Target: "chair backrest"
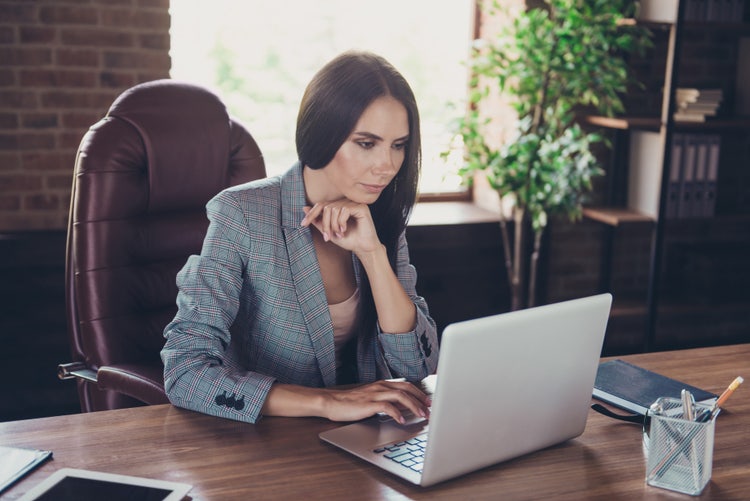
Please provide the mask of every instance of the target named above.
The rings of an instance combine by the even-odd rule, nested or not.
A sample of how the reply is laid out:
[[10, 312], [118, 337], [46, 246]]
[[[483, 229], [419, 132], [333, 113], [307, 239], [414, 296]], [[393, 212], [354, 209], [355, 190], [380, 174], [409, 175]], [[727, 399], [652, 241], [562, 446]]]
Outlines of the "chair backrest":
[[94, 370], [109, 366], [127, 371], [133, 367], [145, 367], [155, 378], [150, 395], [142, 396], [137, 389], [124, 391], [102, 390], [100, 385], [79, 380], [79, 394], [83, 411], [98, 410], [165, 401], [160, 351], [164, 343], [163, 329], [176, 313], [176, 274], [190, 255], [199, 253], [208, 224], [204, 206], [210, 198], [227, 187], [266, 176], [264, 162], [256, 142], [242, 125], [229, 116], [224, 105], [216, 95], [201, 87], [172, 80], [159, 80], [138, 85], [126, 91], [115, 100], [105, 117], [90, 128], [82, 140], [76, 159], [69, 220], [66, 265], [66, 304], [73, 359]]

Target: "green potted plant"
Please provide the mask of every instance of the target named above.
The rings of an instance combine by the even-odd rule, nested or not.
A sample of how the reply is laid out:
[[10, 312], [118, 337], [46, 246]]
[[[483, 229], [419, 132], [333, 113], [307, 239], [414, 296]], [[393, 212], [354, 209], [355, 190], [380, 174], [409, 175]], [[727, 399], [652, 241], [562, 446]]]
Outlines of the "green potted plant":
[[[607, 144], [603, 135], [582, 129], [576, 121], [576, 112], [583, 108], [610, 116], [624, 110], [620, 95], [634, 82], [629, 73], [626, 57], [633, 51], [641, 51], [650, 44], [649, 31], [625, 20], [632, 14], [634, 2], [626, 0], [545, 0], [545, 6], [527, 9], [514, 17], [511, 25], [498, 33], [492, 40], [476, 40], [469, 63], [472, 79], [468, 113], [459, 120], [457, 137], [463, 141], [464, 161], [458, 173], [469, 185], [477, 172], [484, 173], [501, 200], [501, 231], [513, 310], [534, 305], [540, 245], [550, 216], [563, 215], [573, 220], [581, 218], [583, 197], [592, 189], [592, 178], [603, 174], [593, 148], [599, 143]], [[501, 144], [487, 132], [492, 119], [491, 99], [498, 94], [509, 99], [518, 117], [511, 139]], [[490, 8], [480, 5], [485, 15], [496, 15], [501, 7], [495, 1]], [[512, 214], [508, 216], [502, 208], [512, 196]], [[511, 218], [514, 224], [513, 240], [508, 228]], [[526, 251], [528, 237], [534, 238], [530, 251]]]

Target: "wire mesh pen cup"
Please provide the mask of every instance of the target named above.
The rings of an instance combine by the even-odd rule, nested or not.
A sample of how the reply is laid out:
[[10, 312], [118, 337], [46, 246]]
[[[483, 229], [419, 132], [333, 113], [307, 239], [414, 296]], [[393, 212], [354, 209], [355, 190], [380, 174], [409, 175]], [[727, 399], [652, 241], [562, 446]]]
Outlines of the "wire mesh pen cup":
[[[714, 441], [715, 415], [704, 422], [684, 419], [682, 401], [674, 398], [659, 398], [650, 409], [647, 418], [647, 423], [644, 429], [644, 443], [648, 448], [648, 455], [646, 471], [646, 481], [650, 485], [696, 496], [701, 493], [711, 478]], [[694, 406], [694, 415], [701, 416], [710, 411], [711, 406], [697, 403]]]

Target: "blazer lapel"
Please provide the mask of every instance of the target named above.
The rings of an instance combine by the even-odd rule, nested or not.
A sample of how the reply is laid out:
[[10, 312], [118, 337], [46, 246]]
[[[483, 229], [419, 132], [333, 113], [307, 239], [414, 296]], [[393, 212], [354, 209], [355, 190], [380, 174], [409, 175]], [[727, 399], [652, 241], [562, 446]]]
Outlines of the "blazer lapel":
[[300, 223], [304, 215], [305, 196], [302, 175], [302, 167], [299, 162], [282, 177], [281, 184], [282, 222], [291, 271], [299, 303], [319, 366], [325, 386], [336, 385], [335, 355], [333, 337], [333, 329], [320, 270], [309, 229], [301, 227]]

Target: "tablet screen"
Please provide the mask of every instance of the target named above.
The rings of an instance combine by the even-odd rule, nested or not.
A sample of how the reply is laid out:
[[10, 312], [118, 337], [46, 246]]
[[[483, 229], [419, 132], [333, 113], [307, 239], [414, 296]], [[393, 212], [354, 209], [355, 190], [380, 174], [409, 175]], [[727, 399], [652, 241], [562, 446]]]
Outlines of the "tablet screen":
[[20, 500], [37, 501], [60, 501], [89, 500], [123, 501], [128, 500], [151, 501], [166, 501], [181, 500], [190, 489], [190, 485], [153, 479], [77, 469], [62, 468], [51, 475], [24, 495]]
[[124, 484], [107, 481], [75, 477], [66, 477], [35, 499], [42, 501], [69, 501], [87, 499], [105, 499], [109, 501], [137, 500], [142, 501], [163, 501], [172, 491], [154, 487]]

